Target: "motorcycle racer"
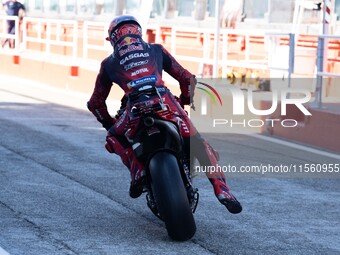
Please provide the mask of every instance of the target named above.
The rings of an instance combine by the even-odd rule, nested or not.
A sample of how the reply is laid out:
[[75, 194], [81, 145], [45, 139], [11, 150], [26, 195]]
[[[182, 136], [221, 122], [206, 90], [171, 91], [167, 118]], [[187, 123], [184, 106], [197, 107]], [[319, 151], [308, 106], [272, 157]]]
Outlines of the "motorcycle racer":
[[[88, 103], [88, 108], [107, 131], [106, 143], [105, 147], [109, 152], [119, 155], [124, 165], [130, 170], [131, 176], [130, 196], [137, 199], [142, 193], [142, 181], [145, 173], [143, 164], [136, 157], [131, 145], [124, 135], [126, 131], [126, 125], [129, 119], [129, 114], [125, 111], [126, 97], [128, 95], [144, 84], [156, 86], [164, 101], [172, 111], [177, 112], [181, 119], [186, 131], [182, 133], [187, 150], [192, 149], [199, 162], [203, 166], [217, 166], [218, 159], [218, 153], [202, 138], [193, 125], [182, 106], [191, 104], [196, 82], [195, 76], [181, 66], [174, 58], [162, 45], [146, 43], [142, 38], [142, 29], [135, 17], [128, 15], [122, 15], [113, 19], [108, 30], [108, 35], [107, 39], [112, 45], [114, 52], [102, 61], [100, 69], [96, 79], [94, 91]], [[238, 213], [242, 212], [242, 206], [230, 191], [223, 173], [206, 174], [212, 185], [217, 199], [232, 213]], [[122, 100], [122, 105], [114, 119], [109, 113], [105, 102], [111, 90], [113, 84], [117, 85], [124, 91], [125, 95]], [[168, 73], [179, 82], [181, 93], [179, 99], [174, 96], [164, 84], [162, 77], [162, 69]]]

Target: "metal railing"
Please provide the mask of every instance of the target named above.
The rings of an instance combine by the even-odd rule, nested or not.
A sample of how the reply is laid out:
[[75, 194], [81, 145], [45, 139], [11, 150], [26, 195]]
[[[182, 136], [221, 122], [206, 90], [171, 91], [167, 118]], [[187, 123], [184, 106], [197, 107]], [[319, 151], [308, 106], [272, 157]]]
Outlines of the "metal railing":
[[[222, 54], [217, 63], [222, 67], [222, 76], [225, 77], [227, 73], [227, 67], [230, 66], [258, 69], [268, 69], [268, 55], [258, 52], [252, 52], [249, 47], [252, 37], [265, 37], [265, 31], [256, 31], [258, 32], [241, 30], [221, 29], [220, 32], [219, 39], [221, 42], [220, 46]], [[213, 45], [214, 39], [214, 29], [202, 28], [172, 27], [171, 34], [171, 53], [179, 60], [188, 61], [207, 64], [214, 65], [215, 61], [212, 53], [216, 50]], [[200, 56], [196, 57], [178, 54], [176, 48], [178, 44], [178, 40], [181, 36], [181, 34], [188, 36], [201, 38], [202, 44], [202, 51]], [[228, 57], [231, 53], [235, 54], [235, 52], [230, 52], [229, 48], [232, 40], [237, 41], [233, 44], [244, 44], [244, 50], [238, 51], [238, 60], [233, 60]]]
[[[294, 34], [288, 33], [281, 33], [274, 31], [263, 30], [253, 31], [230, 29], [221, 29], [219, 37], [221, 53], [217, 62], [222, 71], [222, 77], [227, 77], [228, 67], [232, 67], [259, 70], [280, 70], [288, 73], [289, 85], [290, 83], [290, 77], [294, 70], [294, 58], [295, 40]], [[176, 59], [180, 60], [212, 65], [217, 64], [212, 53], [216, 50], [213, 46], [214, 36], [214, 29], [200, 28], [176, 27], [172, 27], [171, 34], [171, 52]], [[199, 56], [180, 55], [177, 51], [178, 39], [181, 35], [201, 38], [202, 44], [202, 50]], [[273, 37], [277, 38], [279, 42], [282, 37], [287, 37], [287, 45], [281, 46], [280, 51], [284, 46], [285, 48], [287, 62], [282, 63], [282, 59], [280, 59], [281, 66], [273, 64], [273, 57], [278, 57], [274, 55], [273, 49], [270, 44], [274, 43], [269, 39]], [[244, 48], [236, 53], [229, 49], [231, 45], [236, 45]], [[251, 49], [251, 44], [257, 44], [263, 44], [263, 48], [257, 51]], [[232, 59], [230, 57], [231, 54], [238, 54], [236, 58]]]
[[[0, 37], [5, 38], [10, 38], [15, 40], [15, 49], [21, 49], [23, 53], [28, 47], [30, 43], [34, 43], [43, 45], [37, 50], [45, 52], [47, 57], [53, 53], [52, 46], [60, 46], [69, 48], [68, 53], [63, 55], [70, 55], [73, 60], [73, 64], [77, 61], [78, 53], [84, 61], [90, 60], [95, 58], [90, 58], [88, 52], [92, 50], [106, 52], [112, 51], [112, 46], [104, 39], [107, 35], [108, 23], [99, 22], [85, 21], [82, 26], [75, 20], [63, 20], [25, 17], [21, 26], [23, 30], [21, 47], [19, 47], [20, 36], [19, 29], [19, 19], [15, 16], [0, 16], [1, 28], [0, 33]], [[228, 67], [235, 67], [262, 70], [281, 70], [289, 73], [289, 79], [294, 70], [294, 34], [263, 31], [253, 31], [221, 29], [219, 34], [220, 46], [221, 51], [217, 62], [222, 71], [222, 77], [226, 77]], [[214, 40], [215, 38], [214, 29], [202, 28], [178, 27], [173, 27], [167, 34], [170, 38], [170, 45], [171, 53], [179, 60], [189, 61], [194, 63], [214, 65], [216, 62], [214, 54]], [[321, 104], [322, 90], [322, 77], [326, 76], [333, 77], [340, 77], [340, 74], [325, 72], [323, 68], [325, 52], [324, 51], [326, 39], [340, 39], [340, 36], [328, 35], [320, 35], [318, 43], [317, 64], [317, 81], [315, 93], [317, 106]], [[273, 37], [287, 37], [289, 38], [285, 45], [289, 58], [282, 67], [274, 66], [271, 61], [273, 54], [271, 47], [268, 47], [268, 39]], [[191, 56], [187, 54], [192, 48], [187, 43], [186, 37], [196, 38], [201, 43], [195, 56]], [[155, 31], [155, 41], [160, 43], [163, 33], [160, 27], [154, 25], [146, 28]], [[244, 48], [238, 52], [239, 57], [236, 59], [231, 59], [231, 51], [229, 47], [242, 44]], [[6, 20], [14, 20], [16, 23], [16, 30], [15, 35], [7, 33]], [[264, 48], [257, 52], [251, 49], [251, 44], [257, 41]], [[179, 53], [179, 40], [183, 39], [182, 54]], [[83, 36], [82, 40], [79, 40], [79, 34]], [[11, 54], [17, 54], [17, 51], [11, 51]], [[102, 61], [96, 57], [95, 61]], [[80, 26], [83, 31], [78, 31]], [[79, 42], [82, 46], [77, 46]], [[81, 47], [81, 52], [77, 50]]]
[[317, 60], [316, 66], [317, 70], [316, 75], [315, 98], [315, 100], [312, 104], [312, 107], [319, 108], [321, 107], [322, 101], [322, 95], [323, 87], [322, 80], [323, 82], [323, 77], [340, 77], [340, 74], [327, 72], [324, 71], [324, 67], [327, 59], [327, 40], [330, 39], [336, 39], [340, 40], [340, 36], [334, 35], [324, 34], [318, 36]]
[[[289, 71], [289, 65], [288, 61], [281, 66], [273, 66], [272, 61], [273, 56], [272, 47], [267, 47], [268, 45], [269, 37], [277, 37], [279, 41], [281, 37], [285, 36], [289, 37], [290, 35], [287, 33], [283, 33], [271, 32], [263, 30], [254, 31], [240, 30], [220, 30], [223, 37], [222, 42], [222, 59], [218, 62], [222, 67], [222, 76], [225, 77], [226, 75], [228, 65], [229, 66], [240, 68], [252, 69], [259, 70], [276, 70]], [[237, 60], [232, 60], [228, 57], [230, 53], [229, 49], [230, 39], [233, 36], [238, 38], [236, 43], [243, 45], [243, 52], [241, 56]], [[259, 51], [251, 50], [251, 45], [253, 40], [261, 41], [263, 44], [263, 49]], [[287, 47], [290, 49], [295, 47], [290, 42]]]
[[[83, 26], [83, 31], [82, 36], [83, 34], [82, 55], [83, 61], [90, 60], [89, 53], [92, 50], [107, 53], [112, 52], [112, 47], [110, 43], [105, 40], [107, 33], [109, 24], [105, 22], [84, 21]], [[149, 29], [155, 31], [155, 42], [158, 43], [161, 41], [161, 31], [159, 26], [148, 25], [145, 31]], [[90, 36], [90, 30], [93, 33]], [[93, 35], [95, 32], [95, 36]]]
[[[88, 56], [89, 50], [93, 50], [107, 52], [112, 52], [112, 48], [111, 44], [106, 41], [105, 39], [107, 36], [108, 27], [108, 23], [100, 22], [85, 21], [83, 24], [83, 55], [82, 57], [84, 61], [88, 60]], [[100, 39], [96, 39], [94, 43], [93, 37], [89, 37], [89, 33], [90, 29], [96, 31], [96, 35], [98, 35]]]
[[72, 60], [75, 62], [77, 58], [78, 46], [78, 22], [74, 20], [51, 19], [33, 18], [28, 17], [23, 19], [23, 36], [22, 49], [25, 50], [28, 48], [28, 43], [34, 43], [41, 44], [44, 48], [45, 53], [47, 57], [52, 53], [52, 46], [61, 46], [70, 48], [71, 52]]

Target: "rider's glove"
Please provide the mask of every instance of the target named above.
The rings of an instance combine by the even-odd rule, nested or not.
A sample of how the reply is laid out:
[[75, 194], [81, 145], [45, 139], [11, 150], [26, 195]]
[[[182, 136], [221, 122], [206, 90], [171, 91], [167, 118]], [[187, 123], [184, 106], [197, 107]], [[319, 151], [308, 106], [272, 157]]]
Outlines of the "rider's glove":
[[178, 100], [180, 104], [184, 106], [185, 105], [190, 105], [191, 103], [191, 99], [190, 97], [186, 97], [181, 94], [179, 100]]

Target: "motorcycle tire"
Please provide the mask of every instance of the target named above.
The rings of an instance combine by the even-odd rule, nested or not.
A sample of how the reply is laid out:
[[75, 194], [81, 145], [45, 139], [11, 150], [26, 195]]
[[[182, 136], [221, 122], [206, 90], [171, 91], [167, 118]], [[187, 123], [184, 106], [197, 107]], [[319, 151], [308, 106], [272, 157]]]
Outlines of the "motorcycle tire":
[[196, 226], [192, 211], [189, 205], [187, 194], [180, 172], [179, 166], [176, 157], [170, 153], [165, 151], [163, 152], [159, 152], [154, 155], [149, 162], [149, 168], [151, 180], [151, 186], [154, 197], [155, 198], [158, 210], [165, 223], [168, 234], [173, 240], [180, 241], [186, 241], [193, 237], [196, 231]]

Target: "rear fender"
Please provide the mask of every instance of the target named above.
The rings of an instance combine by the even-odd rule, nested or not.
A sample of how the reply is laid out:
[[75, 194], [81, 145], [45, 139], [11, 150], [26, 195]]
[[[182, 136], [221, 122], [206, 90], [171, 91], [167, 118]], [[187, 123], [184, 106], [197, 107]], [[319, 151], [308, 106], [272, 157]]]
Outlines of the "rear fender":
[[133, 147], [137, 157], [141, 159], [145, 162], [152, 155], [159, 151], [169, 151], [173, 154], [178, 158], [182, 157], [184, 152], [183, 141], [182, 137], [179, 132], [177, 127], [174, 123], [167, 121], [158, 119], [154, 119], [154, 124], [150, 127], [143, 127], [141, 133], [136, 136], [139, 137], [139, 141], [135, 143]]

